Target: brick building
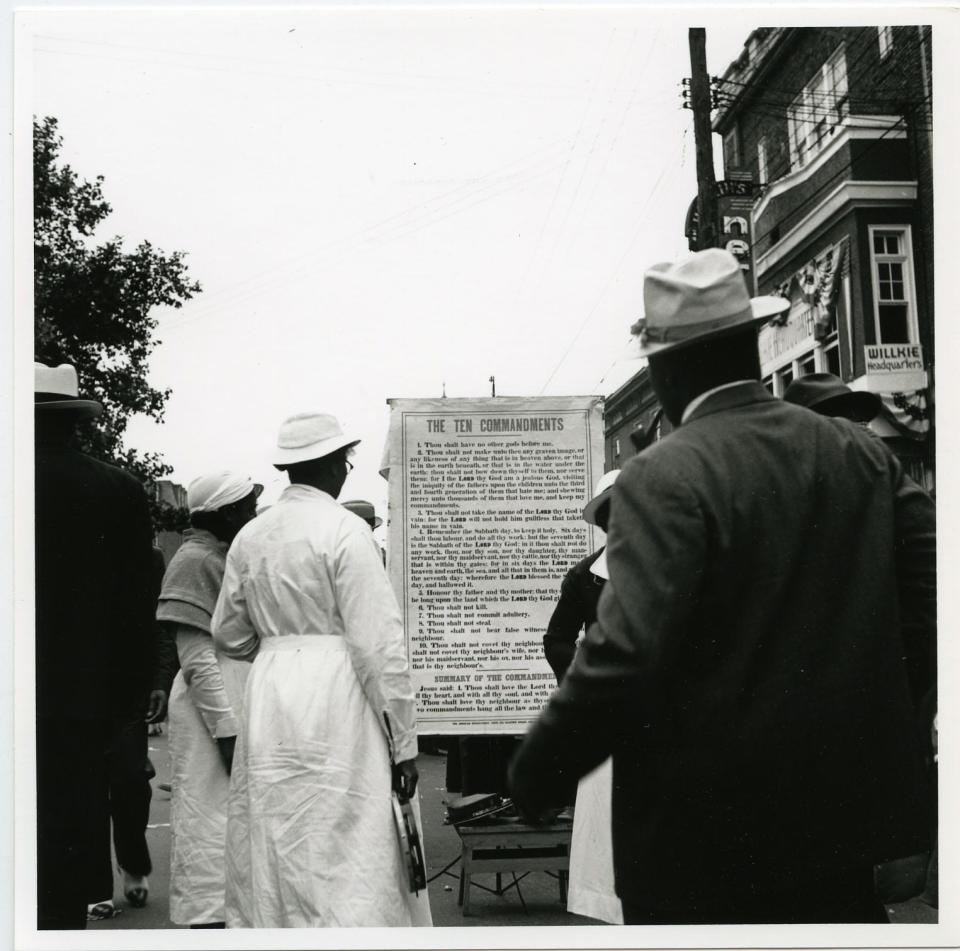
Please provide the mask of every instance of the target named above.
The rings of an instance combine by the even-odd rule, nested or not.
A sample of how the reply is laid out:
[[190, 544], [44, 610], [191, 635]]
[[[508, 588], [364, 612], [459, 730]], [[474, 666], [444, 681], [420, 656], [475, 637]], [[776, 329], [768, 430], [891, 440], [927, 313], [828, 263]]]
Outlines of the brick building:
[[671, 429], [669, 422], [658, 413], [660, 408], [652, 389], [647, 368], [645, 366], [632, 377], [606, 398], [604, 403], [605, 471], [620, 468], [637, 450], [636, 440], [650, 440], [659, 438]]
[[748, 38], [742, 53], [715, 84], [717, 105], [712, 128], [723, 137], [724, 178], [752, 181], [754, 189], [748, 236], [738, 236], [740, 253], [747, 243], [754, 293], [789, 296], [792, 308], [777, 324], [760, 330], [764, 381], [778, 397], [794, 377], [823, 370], [838, 374], [853, 388], [875, 391], [883, 397], [884, 411], [872, 425], [924, 485], [934, 488], [933, 412], [933, 371], [934, 363], [931, 30], [920, 26], [756, 29]]
[[[170, 480], [162, 479], [152, 485], [154, 501], [176, 508], [187, 509], [187, 492], [183, 486]], [[154, 540], [155, 544], [163, 551], [165, 561], [168, 563], [182, 542], [183, 538], [182, 533], [171, 530], [164, 530], [157, 533]]]

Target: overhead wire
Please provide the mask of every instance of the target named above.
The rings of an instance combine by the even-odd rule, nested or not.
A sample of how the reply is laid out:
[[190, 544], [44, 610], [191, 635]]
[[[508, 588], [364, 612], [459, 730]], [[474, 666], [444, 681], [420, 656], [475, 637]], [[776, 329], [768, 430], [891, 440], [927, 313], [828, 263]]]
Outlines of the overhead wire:
[[[805, 197], [804, 204], [790, 212], [782, 219], [763, 232], [752, 236], [752, 244], [755, 248], [776, 230], [786, 226], [786, 222], [791, 221], [807, 212], [810, 205], [828, 188], [832, 185], [843, 175], [852, 168], [853, 161], [851, 160], [837, 168], [835, 172], [811, 193]], [[870, 141], [860, 154], [859, 158], [868, 153], [896, 129], [903, 120], [901, 119], [894, 125], [885, 130], [880, 136]]]
[[[127, 44], [77, 37], [59, 36], [55, 34], [35, 33], [35, 39], [136, 52], [147, 52], [159, 55], [187, 57], [207, 62], [211, 59], [238, 61], [245, 63], [257, 63], [269, 66], [288, 67], [289, 60], [266, 59], [245, 54], [234, 54], [205, 50], [201, 51], [183, 50], [133, 44]], [[390, 80], [392, 85], [395, 79], [420, 79], [427, 83], [455, 84], [464, 79], [470, 81], [473, 77], [464, 77], [448, 74], [413, 72], [406, 70], [393, 71], [364, 67], [326, 66], [325, 70], [330, 72], [383, 77]], [[565, 96], [580, 89], [576, 83], [540, 83], [527, 80], [519, 82], [512, 77], [509, 81], [504, 80], [503, 88], [506, 93], [512, 93], [520, 86], [534, 89], [542, 88], [561, 93]], [[311, 75], [319, 81], [329, 81], [329, 77], [322, 75]], [[628, 90], [611, 90], [629, 96]]]
[[[546, 174], [556, 166], [560, 156], [542, 158], [532, 162], [528, 160], [567, 140], [560, 138], [515, 160], [486, 173], [477, 181], [445, 191], [424, 201], [355, 231], [345, 237], [329, 243], [320, 249], [313, 249], [231, 284], [229, 289], [217, 295], [213, 301], [204, 301], [203, 311], [218, 309], [244, 296], [247, 289], [253, 287], [259, 292], [285, 276], [299, 272], [303, 266], [318, 265], [351, 241], [359, 241], [383, 229], [406, 227], [410, 222], [423, 220], [436, 213], [473, 198], [505, 183], [514, 185], [521, 184], [540, 174]], [[508, 171], [519, 165], [519, 169]]]
[[[604, 111], [597, 126], [594, 137], [581, 168], [579, 177], [558, 228], [554, 230], [553, 242], [542, 269], [544, 272], [548, 269], [556, 253], [557, 248], [571, 213], [576, 204], [579, 193], [607, 118]], [[618, 75], [618, 81], [626, 69], [629, 55], [636, 41], [636, 30], [632, 35], [630, 45]]]
[[[331, 88], [348, 86], [396, 91], [410, 90], [422, 93], [426, 89], [438, 95], [458, 95], [463, 94], [504, 97], [538, 103], [545, 101], [568, 101], [571, 93], [580, 87], [563, 84], [523, 84], [509, 83], [481, 86], [459, 85], [456, 77], [435, 79], [423, 76], [423, 82], [412, 82], [408, 80], [421, 78], [415, 74], [373, 74], [378, 75], [394, 75], [399, 78], [381, 81], [299, 71], [294, 72], [212, 65], [203, 54], [184, 53], [180, 55], [193, 57], [203, 62], [178, 61], [140, 56], [136, 58], [77, 50], [58, 49], [37, 44], [33, 49], [37, 53], [101, 60], [139, 67], [146, 65], [230, 75], [242, 75], [265, 79], [294, 80], [300, 82], [320, 84]], [[628, 95], [625, 90], [614, 95]]]
[[598, 308], [603, 298], [615, 280], [641, 232], [647, 223], [644, 219], [643, 215], [654, 196], [667, 172], [674, 163], [671, 157], [661, 171], [644, 201], [637, 215], [638, 223], [622, 255], [618, 260], [606, 282], [601, 289], [596, 300], [589, 310], [545, 382], [537, 393], [541, 396], [568, 357], [587, 324]]
[[652, 55], [662, 30], [662, 25], [655, 30], [649, 47], [644, 58], [630, 97], [625, 105], [621, 114], [619, 123], [607, 149], [603, 162], [594, 177], [593, 186], [587, 198], [582, 204], [582, 209], [576, 226], [573, 230], [574, 237], [581, 234], [588, 209], [593, 207], [593, 201], [600, 183], [604, 178], [608, 166], [626, 122], [627, 117], [637, 100], [637, 96], [644, 81], [649, 67], [652, 61]]
[[[754, 102], [762, 107], [755, 112], [762, 117], [786, 121], [788, 111], [802, 118], [822, 118], [822, 114], [819, 110], [793, 109], [789, 108], [794, 100], [787, 102], [766, 99], [759, 93], [745, 100], [743, 110], [747, 114], [754, 114]], [[873, 28], [864, 26], [860, 31], [863, 38], [862, 48], [858, 54], [846, 64], [846, 73], [849, 81], [851, 77], [856, 77], [859, 65], [873, 49], [872, 39], [868, 34]], [[758, 125], [752, 136], [746, 136], [742, 153], [753, 152], [754, 146], [770, 131]], [[920, 42], [911, 36], [907, 43], [899, 45], [900, 55], [911, 56], [916, 50]], [[900, 106], [904, 100], [891, 99], [889, 103]], [[869, 97], [870, 102], [883, 101], [877, 97]], [[925, 95], [922, 101], [927, 101]], [[786, 161], [789, 166], [789, 156]]]
[[[580, 118], [572, 144], [562, 171], [559, 177], [535, 242], [520, 279], [515, 296], [519, 298], [522, 294], [537, 254], [542, 243], [546, 228], [550, 220], [571, 161], [582, 133], [585, 121], [596, 92], [596, 86], [593, 86]], [[615, 28], [611, 32], [602, 58], [601, 71], [606, 62], [615, 32]]]

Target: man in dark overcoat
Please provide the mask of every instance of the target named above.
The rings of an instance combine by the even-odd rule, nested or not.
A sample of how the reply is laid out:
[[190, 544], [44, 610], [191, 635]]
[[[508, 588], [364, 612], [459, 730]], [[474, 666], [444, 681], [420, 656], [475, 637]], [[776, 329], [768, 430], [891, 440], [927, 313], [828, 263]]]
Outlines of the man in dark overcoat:
[[91, 817], [105, 782], [106, 752], [111, 740], [111, 721], [134, 710], [142, 722], [150, 687], [153, 645], [152, 560], [152, 529], [146, 493], [136, 478], [72, 448], [76, 425], [103, 412], [100, 403], [79, 398], [76, 370], [67, 364], [54, 368], [35, 363], [35, 527], [37, 778], [38, 929], [85, 928], [87, 912], [87, 869], [90, 853]]
[[755, 328], [788, 304], [779, 298], [749, 298], [738, 263], [728, 252], [711, 248], [674, 265], [657, 265], [644, 276], [645, 317], [635, 326], [653, 387], [675, 431], [627, 462], [614, 489], [607, 552], [610, 577], [593, 624], [557, 692], [527, 735], [510, 771], [514, 799], [533, 818], [564, 802], [571, 785], [610, 754], [614, 757], [613, 832], [616, 887], [629, 923], [883, 922], [887, 919], [873, 889], [873, 864], [925, 849], [927, 832], [922, 748], [915, 738], [915, 703], [933, 676], [935, 649], [935, 526], [932, 499], [905, 475], [898, 460], [854, 422], [817, 415], [774, 398], [761, 383]]

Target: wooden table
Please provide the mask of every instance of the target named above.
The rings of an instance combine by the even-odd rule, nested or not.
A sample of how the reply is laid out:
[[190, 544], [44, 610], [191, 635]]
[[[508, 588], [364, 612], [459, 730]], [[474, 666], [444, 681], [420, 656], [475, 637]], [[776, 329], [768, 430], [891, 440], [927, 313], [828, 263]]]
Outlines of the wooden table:
[[[489, 889], [499, 895], [511, 887], [516, 887], [522, 903], [517, 872], [521, 873], [520, 878], [532, 871], [540, 870], [555, 874], [558, 879], [561, 902], [565, 902], [572, 826], [572, 820], [558, 821], [549, 825], [527, 825], [517, 818], [506, 818], [479, 823], [468, 823], [456, 826], [462, 844], [459, 900], [464, 915], [469, 914], [471, 877], [479, 873], [497, 873], [497, 888]], [[505, 889], [501, 887], [501, 873], [512, 872], [514, 881]]]

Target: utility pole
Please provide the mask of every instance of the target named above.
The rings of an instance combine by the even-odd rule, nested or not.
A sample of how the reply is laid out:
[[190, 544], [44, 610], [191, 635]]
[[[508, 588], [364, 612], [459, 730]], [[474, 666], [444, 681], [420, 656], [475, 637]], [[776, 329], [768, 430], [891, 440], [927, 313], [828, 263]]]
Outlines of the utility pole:
[[717, 217], [717, 189], [714, 171], [712, 137], [710, 117], [711, 103], [711, 89], [706, 63], [706, 36], [704, 28], [689, 28], [689, 43], [691, 66], [690, 99], [694, 118], [694, 126], [698, 191], [697, 201], [698, 223], [698, 233], [697, 250], [718, 246]]
[[496, 397], [495, 376], [491, 375], [489, 378], [489, 382], [491, 383], [491, 397]]

